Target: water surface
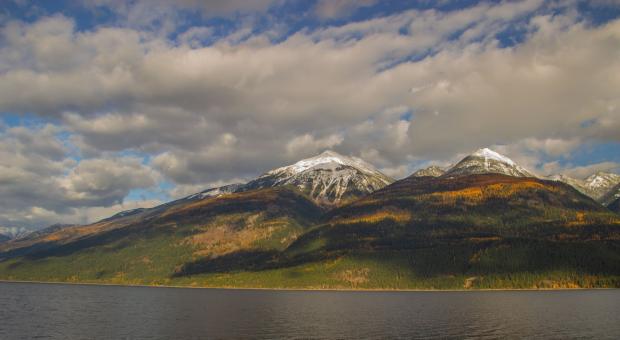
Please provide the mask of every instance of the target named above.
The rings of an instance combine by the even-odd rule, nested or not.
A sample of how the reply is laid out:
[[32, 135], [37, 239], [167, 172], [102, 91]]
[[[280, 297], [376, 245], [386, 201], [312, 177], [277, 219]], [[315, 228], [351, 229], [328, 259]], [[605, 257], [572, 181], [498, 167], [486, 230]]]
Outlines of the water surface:
[[19, 283], [0, 283], [0, 339], [188, 339], [247, 338], [258, 339], [281, 338], [344, 338], [348, 339], [421, 338], [570, 338], [599, 338], [620, 339], [620, 290], [536, 291], [422, 292], [345, 292], [323, 291], [273, 291], [163, 288]]

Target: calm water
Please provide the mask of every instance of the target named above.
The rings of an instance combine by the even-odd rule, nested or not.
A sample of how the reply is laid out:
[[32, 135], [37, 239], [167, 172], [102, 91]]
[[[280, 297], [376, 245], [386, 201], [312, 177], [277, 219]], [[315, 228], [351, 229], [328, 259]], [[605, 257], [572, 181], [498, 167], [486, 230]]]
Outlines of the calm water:
[[506, 338], [620, 338], [620, 290], [519, 292], [325, 292], [190, 289], [8, 283], [0, 283], [0, 339], [42, 338], [65, 339], [118, 339], [279, 338], [377, 338]]

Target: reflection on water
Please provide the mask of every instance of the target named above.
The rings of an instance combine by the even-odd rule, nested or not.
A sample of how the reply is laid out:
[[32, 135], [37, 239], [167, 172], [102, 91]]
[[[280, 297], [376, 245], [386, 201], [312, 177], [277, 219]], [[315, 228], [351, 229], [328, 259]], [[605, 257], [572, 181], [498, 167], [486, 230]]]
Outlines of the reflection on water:
[[59, 285], [52, 284], [0, 283], [0, 339], [36, 338], [71, 339], [133, 339], [250, 338], [254, 339], [283, 338], [378, 338], [432, 338], [441, 337], [502, 338], [506, 337], [559, 338], [620, 338], [620, 290], [463, 292], [397, 292], [267, 291]]

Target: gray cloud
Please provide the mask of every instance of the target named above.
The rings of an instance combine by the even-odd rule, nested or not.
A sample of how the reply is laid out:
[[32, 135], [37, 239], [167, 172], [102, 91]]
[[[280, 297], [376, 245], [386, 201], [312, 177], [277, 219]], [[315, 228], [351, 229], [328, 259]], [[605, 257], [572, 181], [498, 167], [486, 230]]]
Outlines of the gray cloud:
[[13, 127], [0, 132], [0, 225], [10, 225], [44, 221], [46, 217], [61, 215], [72, 216], [71, 220], [75, 220], [76, 208], [89, 207], [105, 207], [122, 204], [131, 189], [153, 187], [159, 179], [159, 173], [140, 163], [140, 159], [128, 157], [118, 157], [111, 159], [89, 159], [78, 161], [70, 157], [70, 151], [58, 137], [59, 129], [51, 125], [36, 128]]

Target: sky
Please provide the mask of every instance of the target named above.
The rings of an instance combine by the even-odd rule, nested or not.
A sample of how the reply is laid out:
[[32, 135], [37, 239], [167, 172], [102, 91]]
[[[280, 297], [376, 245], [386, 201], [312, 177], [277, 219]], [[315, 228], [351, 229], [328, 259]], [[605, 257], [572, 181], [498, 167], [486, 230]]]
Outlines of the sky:
[[447, 166], [480, 147], [492, 147], [540, 176], [562, 173], [581, 179], [597, 171], [620, 171], [620, 0], [507, 1], [247, 0], [214, 1], [182, 0], [66, 0], [48, 1], [4, 0], [0, 5], [0, 226], [38, 228], [57, 223], [89, 223], [123, 210], [155, 205], [208, 188], [252, 179], [264, 172], [331, 149], [343, 154], [361, 157], [397, 180], [427, 165]]

